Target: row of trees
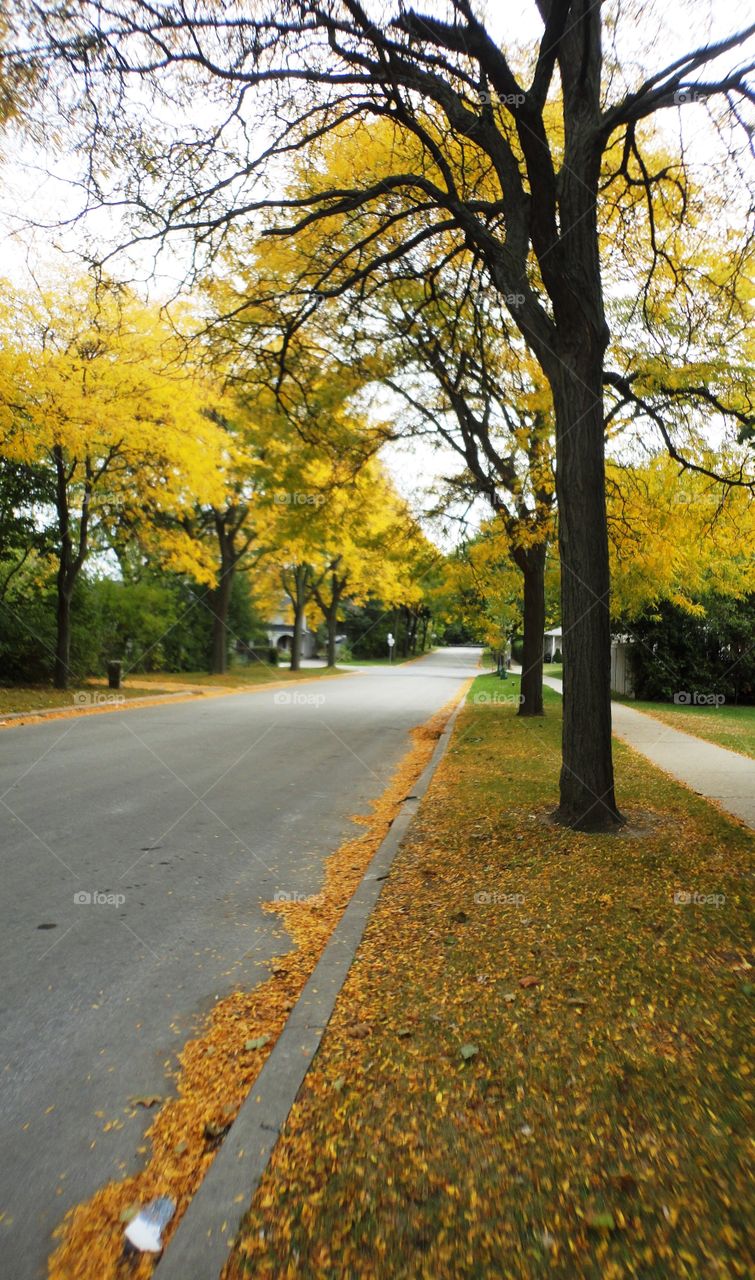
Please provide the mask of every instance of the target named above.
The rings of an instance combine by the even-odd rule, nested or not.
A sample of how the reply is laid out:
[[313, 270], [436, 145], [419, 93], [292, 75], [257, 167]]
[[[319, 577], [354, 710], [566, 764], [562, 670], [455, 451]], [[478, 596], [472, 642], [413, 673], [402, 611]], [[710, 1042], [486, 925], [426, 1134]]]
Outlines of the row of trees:
[[[753, 435], [748, 279], [753, 247], [746, 190], [753, 95], [747, 46], [755, 27], [675, 49], [664, 65], [645, 67], [636, 56], [633, 5], [537, 0], [532, 17], [538, 33], [527, 45], [500, 31], [494, 9], [460, 0], [420, 14], [401, 1], [388, 13], [346, 0], [243, 6], [230, 13], [189, 2], [178, 11], [141, 0], [85, 0], [74, 8], [20, 3], [23, 29], [3, 68], [9, 82], [42, 75], [58, 101], [66, 145], [87, 157], [82, 179], [89, 203], [129, 209], [133, 242], [150, 245], [188, 236], [221, 295], [222, 340], [261, 358], [278, 406], [306, 421], [302, 372], [313, 362], [387, 384], [405, 402], [412, 429], [439, 437], [465, 460], [457, 486], [483, 495], [495, 509], [525, 583], [525, 711], [539, 713], [539, 651], [548, 542], [557, 537], [565, 660], [563, 763], [557, 818], [572, 826], [611, 830], [622, 820], [614, 796], [610, 716], [610, 549], [606, 455], [636, 470], [662, 446], [680, 469], [722, 483], [722, 495], [750, 482], [741, 445]], [[705, 129], [702, 151], [655, 124], [668, 111]]]
[[[294, 622], [293, 668], [299, 667], [304, 616], [321, 613], [326, 625], [328, 661], [334, 663], [339, 614], [346, 597], [354, 606], [372, 599], [416, 613], [423, 599], [423, 583], [438, 558], [374, 455], [376, 441], [362, 414], [349, 406], [359, 385], [340, 369], [300, 365], [300, 396], [283, 406], [263, 382], [221, 363], [201, 343], [187, 347], [159, 309], [145, 306], [127, 289], [65, 278], [46, 293], [20, 295], [7, 288], [0, 337], [0, 599], [7, 620], [15, 619], [16, 659], [9, 663], [18, 675], [25, 675], [19, 655], [35, 648], [17, 643], [54, 578], [55, 613], [53, 679], [63, 689], [71, 678], [72, 611], [86, 566], [127, 586], [159, 590], [159, 572], [185, 584], [186, 609], [201, 608], [212, 619], [211, 670], [224, 672], [232, 638], [248, 641], [250, 627], [288, 602]], [[228, 619], [239, 577], [252, 580], [254, 605], [242, 637]], [[168, 597], [153, 601], [158, 616], [174, 613]], [[132, 654], [130, 664], [153, 665], [149, 652]], [[306, 429], [327, 420], [327, 435]], [[104, 627], [111, 646], [118, 633]], [[152, 651], [162, 640], [155, 636], [146, 647]]]

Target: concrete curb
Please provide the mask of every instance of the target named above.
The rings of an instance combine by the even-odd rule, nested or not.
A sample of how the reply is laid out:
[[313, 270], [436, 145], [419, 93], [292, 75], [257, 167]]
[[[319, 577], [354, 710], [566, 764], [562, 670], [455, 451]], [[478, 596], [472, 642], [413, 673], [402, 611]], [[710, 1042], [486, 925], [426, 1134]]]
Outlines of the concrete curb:
[[471, 682], [465, 681], [457, 704], [433, 752], [432, 757], [404, 802], [343, 914], [270, 1055], [154, 1272], [158, 1280], [216, 1280], [225, 1264], [241, 1220], [266, 1169], [270, 1155], [314, 1057], [392, 863], [446, 749]]

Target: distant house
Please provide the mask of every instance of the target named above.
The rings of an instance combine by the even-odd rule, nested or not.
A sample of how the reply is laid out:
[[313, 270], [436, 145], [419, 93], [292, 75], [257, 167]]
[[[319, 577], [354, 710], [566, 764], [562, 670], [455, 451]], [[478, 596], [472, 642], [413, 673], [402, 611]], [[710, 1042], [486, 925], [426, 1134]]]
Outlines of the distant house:
[[[270, 645], [275, 647], [283, 654], [290, 654], [293, 646], [293, 621], [285, 621], [282, 610], [270, 621], [266, 622], [265, 627]], [[305, 618], [303, 625], [300, 656], [304, 658], [310, 658], [315, 656], [317, 646], [316, 633], [310, 630]]]
[[[633, 643], [630, 636], [621, 635], [612, 639], [611, 648], [611, 671], [610, 684], [612, 692], [624, 696], [634, 696], [634, 688], [629, 653]], [[544, 632], [544, 661], [553, 662], [556, 652], [562, 652], [562, 628], [559, 626]]]
[[611, 649], [611, 692], [626, 696], [634, 696], [634, 685], [629, 657], [629, 652], [632, 646], [632, 640], [626, 636], [617, 636], [612, 640]]
[[559, 626], [544, 632], [544, 661], [553, 663], [555, 654], [562, 649], [562, 628]]

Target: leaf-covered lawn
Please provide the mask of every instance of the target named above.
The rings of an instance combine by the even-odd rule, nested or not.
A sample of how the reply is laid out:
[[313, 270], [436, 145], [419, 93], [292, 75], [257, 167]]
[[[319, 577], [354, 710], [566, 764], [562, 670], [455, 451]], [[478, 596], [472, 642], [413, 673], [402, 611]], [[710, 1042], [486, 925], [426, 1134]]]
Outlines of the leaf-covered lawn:
[[278, 666], [262, 663], [233, 667], [223, 675], [210, 674], [206, 672], [156, 673], [134, 675], [133, 679], [149, 684], [169, 682], [169, 687], [188, 686], [217, 686], [223, 688], [232, 688], [259, 685], [282, 681], [327, 677], [331, 678], [339, 673], [325, 667], [307, 668], [292, 672], [288, 666]]
[[126, 679], [118, 691], [109, 691], [106, 681], [93, 679], [66, 691], [58, 690], [47, 684], [0, 686], [0, 713], [78, 708], [90, 706], [106, 706], [111, 695], [128, 699], [155, 696], [165, 692], [189, 692], [196, 687], [216, 688], [223, 691], [325, 676], [331, 677], [339, 673], [320, 668], [309, 668], [293, 673], [286, 667], [278, 668], [262, 664], [253, 667], [233, 669], [224, 675], [211, 675], [207, 673], [140, 673]]
[[[464, 1277], [712, 1278], [746, 1276], [748, 1108], [751, 1104], [748, 1038], [752, 978], [747, 959], [750, 835], [620, 744], [616, 748], [619, 795], [630, 824], [622, 836], [582, 835], [549, 825], [559, 772], [560, 696], [546, 692], [547, 717], [521, 720], [511, 704], [469, 703], [407, 843], [397, 858], [320, 1049], [244, 1225], [226, 1280], [244, 1276], [453, 1280]], [[472, 691], [494, 693], [501, 682], [485, 675]]]
[[755, 757], [755, 706], [696, 707], [666, 703], [626, 700], [629, 705], [647, 713], [681, 731], [689, 733], [744, 755]]
[[85, 683], [68, 690], [57, 690], [46, 684], [5, 686], [0, 687], [0, 714], [13, 712], [34, 711], [53, 708], [68, 709], [92, 705], [106, 705], [101, 700], [113, 695], [127, 698], [154, 696], [164, 691], [157, 682], [148, 686], [126, 685], [117, 691], [110, 691], [104, 682], [96, 684]]

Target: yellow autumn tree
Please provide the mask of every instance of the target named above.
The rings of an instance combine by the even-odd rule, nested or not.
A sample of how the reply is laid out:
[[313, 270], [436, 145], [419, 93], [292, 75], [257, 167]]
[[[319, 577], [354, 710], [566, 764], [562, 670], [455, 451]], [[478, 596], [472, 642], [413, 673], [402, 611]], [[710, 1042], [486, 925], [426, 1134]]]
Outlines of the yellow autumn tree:
[[[755, 498], [747, 489], [737, 486], [726, 489], [715, 480], [698, 473], [683, 471], [664, 453], [641, 465], [622, 467], [613, 462], [607, 467], [609, 524], [612, 565], [612, 615], [629, 621], [665, 600], [692, 614], [704, 612], [698, 598], [708, 592], [740, 598], [755, 590]], [[701, 454], [701, 464], [727, 462], [719, 453], [714, 460]]]
[[[0, 452], [5, 458], [49, 472], [54, 496], [50, 518], [55, 542], [57, 613], [54, 684], [65, 689], [70, 675], [71, 602], [77, 579], [99, 535], [118, 510], [134, 525], [145, 511], [188, 509], [198, 497], [210, 500], [220, 492], [221, 433], [207, 414], [207, 387], [183, 357], [182, 350], [157, 309], [143, 305], [130, 291], [114, 285], [97, 287], [87, 278], [62, 278], [53, 286], [27, 295], [7, 287], [0, 319]], [[165, 530], [165, 554], [175, 568], [212, 581], [212, 569], [201, 546], [179, 530]]]

